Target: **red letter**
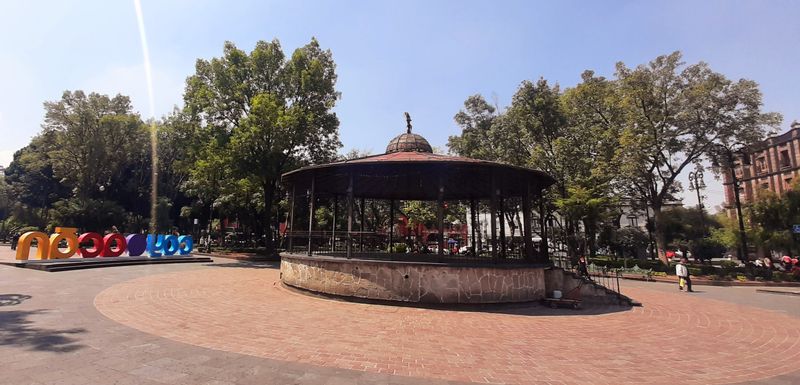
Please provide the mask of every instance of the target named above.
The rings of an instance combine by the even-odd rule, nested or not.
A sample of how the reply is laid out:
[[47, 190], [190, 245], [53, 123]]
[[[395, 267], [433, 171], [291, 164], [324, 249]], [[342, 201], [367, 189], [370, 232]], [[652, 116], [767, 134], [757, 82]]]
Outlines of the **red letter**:
[[98, 256], [104, 248], [104, 244], [103, 239], [98, 233], [91, 232], [82, 234], [78, 239], [79, 245], [83, 244], [84, 242], [93, 241], [93, 248], [89, 249], [82, 246], [79, 249], [80, 254], [85, 258], [92, 258]]

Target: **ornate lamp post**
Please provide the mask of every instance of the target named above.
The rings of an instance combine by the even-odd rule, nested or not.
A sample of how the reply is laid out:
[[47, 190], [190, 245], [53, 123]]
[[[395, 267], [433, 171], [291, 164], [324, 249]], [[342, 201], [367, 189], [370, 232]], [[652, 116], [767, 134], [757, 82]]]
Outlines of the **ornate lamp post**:
[[704, 237], [707, 233], [704, 215], [704, 207], [702, 202], [702, 198], [700, 190], [705, 187], [703, 179], [703, 174], [701, 170], [697, 170], [697, 171], [689, 173], [689, 180], [691, 188], [695, 190], [697, 194], [699, 215], [700, 213], [701, 226]]

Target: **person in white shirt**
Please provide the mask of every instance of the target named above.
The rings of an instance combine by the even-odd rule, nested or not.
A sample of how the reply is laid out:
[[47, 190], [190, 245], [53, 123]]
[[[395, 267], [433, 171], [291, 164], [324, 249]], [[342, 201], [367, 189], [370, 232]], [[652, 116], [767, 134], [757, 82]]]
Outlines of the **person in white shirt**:
[[691, 282], [687, 265], [688, 259], [684, 257], [680, 261], [676, 266], [676, 274], [679, 278], [679, 290], [683, 290], [683, 286], [680, 283], [681, 277], [685, 282], [686, 287], [688, 292], [693, 292], [691, 285]]

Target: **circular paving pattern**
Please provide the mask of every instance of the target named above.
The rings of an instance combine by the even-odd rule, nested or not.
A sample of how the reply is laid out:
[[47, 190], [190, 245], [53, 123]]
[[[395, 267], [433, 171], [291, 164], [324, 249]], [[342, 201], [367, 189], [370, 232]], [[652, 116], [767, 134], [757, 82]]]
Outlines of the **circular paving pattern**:
[[554, 311], [534, 304], [484, 312], [454, 311], [361, 304], [327, 300], [287, 291], [279, 285], [278, 270], [218, 267], [144, 277], [112, 286], [95, 298], [95, 306], [108, 318], [142, 331], [189, 344], [262, 357], [334, 367], [418, 377], [491, 383], [533, 384], [538, 381], [554, 383], [640, 384], [645, 383], [728, 383], [761, 379], [792, 372], [800, 360], [800, 321], [780, 313], [701, 298], [678, 292], [672, 294], [645, 289], [627, 289], [626, 294], [644, 303], [644, 307], [621, 311], [617, 307]]

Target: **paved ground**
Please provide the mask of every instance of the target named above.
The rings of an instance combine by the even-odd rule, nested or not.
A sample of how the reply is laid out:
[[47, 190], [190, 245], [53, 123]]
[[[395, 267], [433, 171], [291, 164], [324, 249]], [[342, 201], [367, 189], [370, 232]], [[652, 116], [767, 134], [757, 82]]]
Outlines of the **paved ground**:
[[504, 383], [717, 383], [750, 381], [779, 384], [800, 383], [800, 297], [759, 293], [753, 288], [697, 287], [701, 292], [692, 295], [678, 292], [672, 285], [625, 281], [622, 290], [645, 305], [631, 310], [594, 306], [579, 312], [568, 310], [555, 311], [534, 305], [489, 308], [484, 311], [454, 311], [346, 303], [310, 297], [283, 289], [278, 284], [278, 271], [268, 265], [248, 265], [223, 260], [211, 265], [179, 265], [139, 266], [52, 273], [0, 266], [0, 356], [3, 362], [0, 384], [358, 384], [422, 384], [466, 381]]

